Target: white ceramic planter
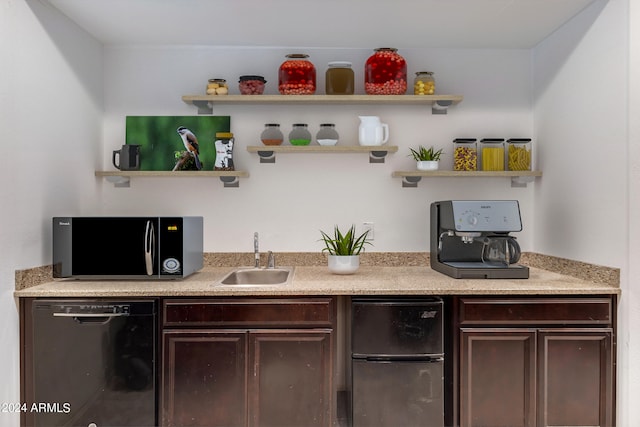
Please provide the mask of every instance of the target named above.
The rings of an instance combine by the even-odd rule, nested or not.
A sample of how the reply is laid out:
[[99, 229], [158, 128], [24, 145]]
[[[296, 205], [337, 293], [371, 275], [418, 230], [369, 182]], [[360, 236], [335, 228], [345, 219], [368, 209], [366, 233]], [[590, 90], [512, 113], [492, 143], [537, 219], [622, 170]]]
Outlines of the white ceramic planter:
[[359, 255], [348, 256], [330, 255], [328, 257], [328, 268], [332, 273], [337, 274], [353, 274], [358, 270], [359, 266]]
[[438, 170], [439, 166], [439, 161], [417, 161], [417, 169], [421, 171], [429, 171]]

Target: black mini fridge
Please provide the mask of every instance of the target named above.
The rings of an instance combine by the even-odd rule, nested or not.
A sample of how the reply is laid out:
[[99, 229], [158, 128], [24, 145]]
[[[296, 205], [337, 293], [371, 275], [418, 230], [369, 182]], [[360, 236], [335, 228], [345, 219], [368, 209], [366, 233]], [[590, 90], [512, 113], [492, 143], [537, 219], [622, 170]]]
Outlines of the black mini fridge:
[[352, 382], [352, 427], [444, 427], [444, 357], [443, 334], [443, 301], [438, 298], [383, 299], [379, 298], [353, 298], [351, 310]]

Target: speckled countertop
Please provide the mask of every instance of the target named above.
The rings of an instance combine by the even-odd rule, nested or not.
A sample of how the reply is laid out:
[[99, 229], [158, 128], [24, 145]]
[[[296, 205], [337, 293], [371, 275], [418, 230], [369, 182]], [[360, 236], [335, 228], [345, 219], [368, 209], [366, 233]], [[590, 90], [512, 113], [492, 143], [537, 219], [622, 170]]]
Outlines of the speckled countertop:
[[410, 254], [367, 254], [363, 257], [359, 271], [352, 275], [334, 275], [329, 272], [322, 257], [315, 254], [283, 254], [279, 259], [279, 266], [294, 266], [292, 281], [282, 285], [256, 286], [219, 285], [219, 281], [236, 266], [249, 266], [251, 258], [246, 254], [205, 254], [205, 268], [183, 280], [161, 281], [124, 280], [104, 281], [93, 281], [64, 279], [52, 281], [47, 268], [16, 272], [16, 297], [130, 297], [163, 296], [280, 296], [309, 295], [508, 295], [542, 295], [619, 294], [619, 270], [534, 254], [524, 254], [522, 263], [530, 266], [530, 279], [454, 279], [433, 270], [428, 266], [428, 256], [422, 253]]

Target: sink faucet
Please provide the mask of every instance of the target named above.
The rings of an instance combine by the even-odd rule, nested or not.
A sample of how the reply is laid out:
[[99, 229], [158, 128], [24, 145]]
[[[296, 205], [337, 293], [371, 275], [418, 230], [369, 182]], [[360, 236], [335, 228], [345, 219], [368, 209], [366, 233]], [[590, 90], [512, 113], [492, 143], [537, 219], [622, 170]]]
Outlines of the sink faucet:
[[259, 243], [258, 232], [254, 232], [254, 250], [255, 268], [259, 268], [260, 266], [260, 262]]
[[[260, 268], [260, 262], [259, 241], [258, 232], [254, 232], [254, 252], [255, 268]], [[275, 268], [275, 257], [272, 251], [268, 251], [267, 264], [266, 268], [272, 269]]]

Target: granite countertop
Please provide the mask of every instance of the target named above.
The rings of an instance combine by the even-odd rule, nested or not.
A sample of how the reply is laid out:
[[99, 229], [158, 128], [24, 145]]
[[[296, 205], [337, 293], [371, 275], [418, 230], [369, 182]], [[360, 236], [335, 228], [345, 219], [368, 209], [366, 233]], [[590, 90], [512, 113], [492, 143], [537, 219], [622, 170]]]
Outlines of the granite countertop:
[[160, 281], [127, 280], [97, 281], [62, 279], [47, 282], [15, 291], [15, 297], [148, 297], [157, 296], [170, 297], [193, 296], [197, 297], [238, 296], [380, 295], [542, 295], [619, 294], [620, 286], [608, 280], [598, 280], [595, 272], [592, 280], [530, 266], [530, 279], [454, 279], [435, 271], [424, 265], [362, 265], [357, 273], [352, 275], [335, 275], [330, 273], [325, 265], [295, 265], [291, 282], [283, 285], [254, 286], [220, 285], [216, 283], [235, 268], [228, 266], [212, 266], [205, 262], [205, 268], [182, 280]]

